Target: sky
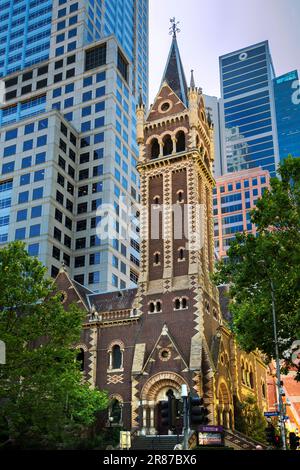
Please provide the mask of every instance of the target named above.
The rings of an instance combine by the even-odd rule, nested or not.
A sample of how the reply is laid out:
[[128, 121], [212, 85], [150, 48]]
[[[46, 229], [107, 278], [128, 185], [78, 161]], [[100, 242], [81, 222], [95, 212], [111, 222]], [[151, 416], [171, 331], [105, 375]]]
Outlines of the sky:
[[175, 16], [181, 30], [177, 37], [181, 57], [188, 82], [190, 77], [190, 70], [194, 69], [196, 85], [202, 87], [203, 93], [220, 97], [219, 74], [219, 56], [265, 40], [269, 41], [270, 48], [276, 75], [278, 76], [295, 69], [300, 70], [300, 0], [149, 0], [150, 10], [150, 36], [149, 40], [150, 52], [149, 103], [152, 103], [158, 91], [168, 54], [172, 38], [169, 34], [170, 18]]

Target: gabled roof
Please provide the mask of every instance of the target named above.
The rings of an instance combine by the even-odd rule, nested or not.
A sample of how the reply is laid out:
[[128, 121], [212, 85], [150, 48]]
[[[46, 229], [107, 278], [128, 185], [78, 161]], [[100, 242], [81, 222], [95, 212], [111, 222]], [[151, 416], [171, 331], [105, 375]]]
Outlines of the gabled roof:
[[131, 289], [123, 290], [104, 293], [99, 294], [95, 293], [93, 294], [89, 294], [87, 297], [91, 306], [94, 305], [98, 312], [104, 312], [122, 310], [127, 310], [132, 308], [134, 300], [136, 296], [137, 292], [136, 287]]
[[163, 82], [167, 82], [171, 88], [186, 106], [188, 106], [187, 91], [187, 84], [185, 75], [181, 60], [177, 42], [176, 36], [173, 38], [167, 62], [161, 83], [162, 87]]

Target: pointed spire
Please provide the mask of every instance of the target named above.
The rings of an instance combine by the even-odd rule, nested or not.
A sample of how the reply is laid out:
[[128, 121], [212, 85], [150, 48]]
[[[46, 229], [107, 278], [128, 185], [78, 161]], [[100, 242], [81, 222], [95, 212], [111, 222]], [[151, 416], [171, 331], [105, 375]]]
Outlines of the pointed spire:
[[181, 60], [176, 37], [174, 33], [173, 37], [170, 50], [162, 80], [161, 85], [164, 81], [167, 82], [170, 87], [177, 95], [186, 106], [188, 106], [187, 93], [187, 84], [185, 75]]
[[140, 85], [139, 89], [139, 93], [138, 106], [142, 108], [144, 106], [142, 94], [142, 88]]
[[191, 72], [190, 87], [191, 88], [195, 88], [194, 73], [193, 75], [194, 70], [192, 68]]
[[213, 123], [212, 121], [212, 117], [210, 112], [208, 109], [207, 114], [207, 120], [209, 127], [211, 127]]

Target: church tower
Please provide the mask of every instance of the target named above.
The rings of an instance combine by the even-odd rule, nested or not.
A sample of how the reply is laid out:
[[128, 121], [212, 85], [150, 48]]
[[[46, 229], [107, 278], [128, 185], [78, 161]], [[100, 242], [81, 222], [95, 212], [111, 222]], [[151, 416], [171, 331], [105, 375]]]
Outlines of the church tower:
[[192, 70], [188, 87], [179, 52], [174, 25], [172, 43], [159, 91], [147, 115], [141, 99], [137, 107], [137, 135], [139, 147], [139, 157], [138, 170], [140, 175], [141, 193], [141, 266], [136, 306], [143, 318], [143, 323], [137, 339], [133, 361], [132, 378], [132, 427], [140, 426], [146, 434], [160, 432], [157, 405], [170, 389], [180, 398], [180, 386], [185, 383], [191, 391], [203, 396], [210, 413], [209, 417], [211, 425], [217, 422], [215, 379], [215, 366], [212, 356], [212, 349], [220, 339], [222, 324], [217, 290], [210, 280], [214, 259], [212, 203], [212, 190], [214, 183], [212, 168], [214, 156], [213, 141], [213, 124], [207, 116], [201, 88], [196, 87]]
[[[70, 279], [64, 268], [55, 280], [65, 306], [75, 302], [87, 312], [79, 346], [81, 351], [85, 375], [91, 386], [107, 390], [110, 398], [109, 411], [103, 413], [103, 426], [114, 425], [146, 435], [168, 434], [169, 430], [162, 418], [161, 407], [169, 395], [180, 400], [182, 384], [190, 391], [202, 397], [209, 412], [209, 423], [234, 430], [234, 403], [242, 402], [249, 394], [256, 398], [262, 410], [267, 411], [266, 388], [266, 368], [258, 353], [247, 354], [238, 348], [233, 334], [227, 327], [228, 314], [221, 289], [222, 316], [220, 309], [219, 292], [211, 281], [214, 260], [212, 194], [214, 180], [212, 175], [213, 155], [213, 124], [206, 114], [202, 90], [196, 86], [192, 71], [188, 87], [178, 48], [175, 20], [173, 20], [171, 47], [159, 91], [150, 110], [146, 112], [141, 96], [136, 110], [139, 151], [138, 169], [140, 176], [141, 195], [140, 218], [140, 275], [137, 288], [97, 294]], [[175, 433], [182, 433], [182, 420], [177, 418]]]

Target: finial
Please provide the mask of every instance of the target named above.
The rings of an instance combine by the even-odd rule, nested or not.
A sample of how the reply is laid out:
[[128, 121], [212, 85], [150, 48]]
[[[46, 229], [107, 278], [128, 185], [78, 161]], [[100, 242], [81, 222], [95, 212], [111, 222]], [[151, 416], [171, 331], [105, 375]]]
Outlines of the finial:
[[66, 272], [66, 266], [64, 260], [61, 262], [61, 266], [59, 270], [60, 273], [65, 272]]
[[170, 21], [171, 25], [169, 29], [169, 34], [174, 36], [172, 37], [175, 38], [176, 38], [176, 33], [179, 33], [180, 31], [180, 29], [178, 27], [179, 21], [176, 22], [176, 21], [175, 17], [171, 18], [170, 17]]
[[194, 72], [193, 68], [191, 71], [190, 87], [191, 88], [195, 88], [195, 84], [193, 72]]
[[143, 102], [142, 92], [142, 88], [140, 85], [139, 90], [139, 98], [138, 103], [139, 107], [142, 107], [144, 103]]

